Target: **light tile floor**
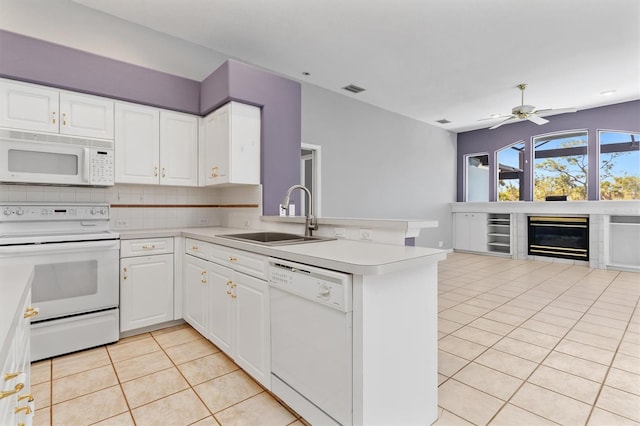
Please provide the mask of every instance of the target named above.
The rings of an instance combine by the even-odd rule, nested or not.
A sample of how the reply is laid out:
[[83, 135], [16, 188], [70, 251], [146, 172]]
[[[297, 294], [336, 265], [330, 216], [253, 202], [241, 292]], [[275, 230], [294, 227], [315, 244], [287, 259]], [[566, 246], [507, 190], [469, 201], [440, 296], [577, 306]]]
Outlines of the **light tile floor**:
[[189, 326], [185, 324], [120, 340], [118, 343], [38, 362], [32, 364], [32, 390], [37, 406], [33, 425], [55, 425], [76, 426], [93, 424], [106, 425], [243, 425], [304, 426], [298, 415], [285, 407], [246, 374], [231, 360]]
[[[600, 270], [558, 263], [518, 261], [495, 257], [453, 253], [439, 267], [439, 395], [440, 417], [435, 425], [585, 425], [604, 426], [640, 424], [640, 274]], [[266, 392], [213, 345], [188, 326], [184, 325], [124, 339], [115, 344], [35, 363], [32, 367], [32, 388], [38, 407], [34, 421], [35, 425], [180, 425], [303, 425], [303, 421]]]
[[535, 261], [518, 261], [502, 258], [459, 253], [452, 253], [439, 266], [439, 396], [440, 418], [434, 425], [567, 425], [586, 425], [603, 426], [640, 425], [640, 274], [605, 270], [597, 270], [567, 264]]

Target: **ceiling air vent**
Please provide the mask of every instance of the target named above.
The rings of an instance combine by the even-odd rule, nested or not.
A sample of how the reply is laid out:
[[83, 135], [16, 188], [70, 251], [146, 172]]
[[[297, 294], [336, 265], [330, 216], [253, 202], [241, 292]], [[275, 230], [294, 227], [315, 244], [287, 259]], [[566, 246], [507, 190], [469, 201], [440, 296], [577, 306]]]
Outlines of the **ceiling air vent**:
[[343, 87], [343, 89], [356, 94], [361, 92], [365, 90], [365, 89], [360, 87], [353, 84], [346, 85], [348, 86]]
[[443, 118], [444, 119], [437, 120], [438, 123], [443, 124], [447, 124], [452, 122], [448, 120]]

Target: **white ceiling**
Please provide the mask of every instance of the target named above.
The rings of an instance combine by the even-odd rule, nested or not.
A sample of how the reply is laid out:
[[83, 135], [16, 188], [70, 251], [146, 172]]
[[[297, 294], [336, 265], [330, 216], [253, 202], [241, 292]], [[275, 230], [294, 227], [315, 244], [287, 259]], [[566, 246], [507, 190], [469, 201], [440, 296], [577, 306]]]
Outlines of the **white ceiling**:
[[[185, 49], [195, 52], [212, 50], [248, 63], [355, 98], [364, 102], [456, 132], [491, 126], [502, 119], [483, 120], [494, 114], [509, 114], [512, 107], [521, 104], [517, 83], [529, 83], [524, 100], [540, 109], [574, 107], [581, 109], [640, 99], [640, 1], [632, 0], [213, 0], [0, 0], [0, 6], [9, 11], [20, 7], [24, 16], [33, 7], [31, 19], [0, 21], [0, 27], [37, 36], [39, 31], [32, 22], [38, 5], [68, 9], [68, 13], [87, 13], [87, 6], [105, 29], [112, 25], [113, 33], [123, 30], [123, 20], [146, 27], [135, 27], [137, 36], [128, 38], [128, 43], [137, 43], [145, 37], [167, 37], [163, 54], [167, 58], [166, 71], [201, 80], [206, 60], [185, 60]], [[85, 39], [91, 35], [92, 27], [79, 25], [65, 30], [74, 32], [73, 37]], [[354, 95], [340, 89], [350, 83], [366, 88], [364, 92]], [[441, 125], [435, 120], [450, 119], [450, 124]], [[602, 96], [601, 92], [615, 90], [612, 96]]]

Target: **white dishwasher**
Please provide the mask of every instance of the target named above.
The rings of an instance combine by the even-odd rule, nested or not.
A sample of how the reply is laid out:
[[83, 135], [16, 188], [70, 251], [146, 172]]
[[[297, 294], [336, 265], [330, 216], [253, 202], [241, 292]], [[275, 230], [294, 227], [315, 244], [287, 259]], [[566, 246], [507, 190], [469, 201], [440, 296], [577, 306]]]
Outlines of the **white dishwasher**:
[[282, 260], [270, 258], [269, 274], [271, 310], [272, 391], [306, 420], [315, 426], [331, 424], [352, 425], [352, 280], [351, 275]]

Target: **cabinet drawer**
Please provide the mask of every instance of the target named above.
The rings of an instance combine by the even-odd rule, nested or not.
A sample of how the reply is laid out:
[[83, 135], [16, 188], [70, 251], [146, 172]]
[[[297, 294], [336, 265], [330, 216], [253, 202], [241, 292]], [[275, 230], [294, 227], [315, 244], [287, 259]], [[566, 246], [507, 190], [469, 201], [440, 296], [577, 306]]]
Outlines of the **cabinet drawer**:
[[259, 255], [243, 251], [215, 245], [213, 248], [213, 260], [218, 263], [222, 264], [235, 270], [241, 272], [263, 279], [266, 279], [267, 273], [267, 260], [266, 256]]
[[212, 244], [207, 242], [186, 238], [185, 243], [185, 253], [207, 260], [211, 260], [212, 254]]
[[173, 237], [164, 237], [166, 238], [144, 239], [121, 240], [121, 253], [120, 257], [128, 257], [143, 256], [151, 254], [170, 254], [174, 252], [173, 243]]

